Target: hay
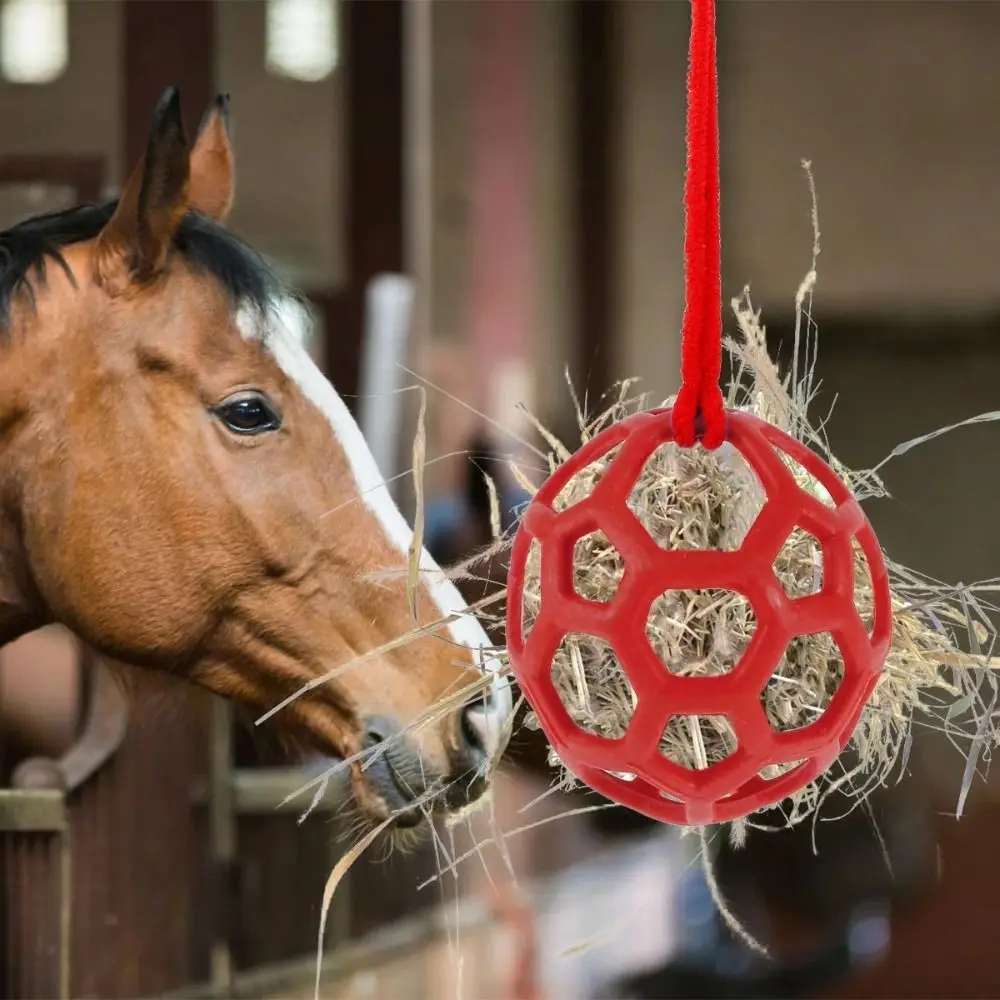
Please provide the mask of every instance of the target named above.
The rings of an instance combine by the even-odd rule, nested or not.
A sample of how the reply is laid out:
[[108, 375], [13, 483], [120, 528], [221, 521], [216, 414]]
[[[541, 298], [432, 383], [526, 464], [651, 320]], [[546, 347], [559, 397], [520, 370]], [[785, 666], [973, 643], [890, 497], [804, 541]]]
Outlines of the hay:
[[[814, 814], [825, 793], [834, 787], [862, 799], [874, 785], [885, 782], [907, 751], [915, 716], [929, 712], [943, 729], [977, 747], [996, 741], [993, 713], [997, 694], [989, 654], [995, 631], [971, 588], [948, 588], [888, 562], [895, 614], [892, 645], [884, 672], [841, 759], [853, 761], [823, 775], [783, 804], [785, 822], [795, 824]], [[666, 444], [656, 450], [641, 471], [628, 506], [658, 544], [667, 549], [737, 549], [763, 506], [764, 494], [748, 464], [731, 445], [712, 452]], [[735, 369], [726, 403], [766, 419], [815, 449], [841, 476], [858, 499], [887, 495], [877, 473], [848, 471], [830, 452], [823, 434], [810, 424], [807, 412], [814, 395], [815, 344], [795, 343], [799, 369], [784, 379], [767, 353], [764, 330], [747, 294], [732, 302], [740, 337], [725, 343]], [[666, 669], [685, 677], [721, 675], [732, 670], [751, 639], [755, 623], [750, 604], [737, 592], [670, 591], [653, 602], [645, 632]], [[582, 729], [611, 739], [623, 736], [636, 704], [636, 695], [609, 645], [596, 637], [571, 633], [560, 644], [553, 663], [552, 679], [568, 713]], [[831, 635], [821, 634], [794, 638], [761, 698], [769, 722], [778, 732], [806, 727], [825, 711], [843, 676], [843, 660]], [[672, 718], [659, 746], [665, 758], [685, 768], [704, 769], [735, 751], [736, 737], [724, 717]], [[578, 540], [574, 563], [574, 587], [582, 597], [603, 603], [612, 600], [624, 570], [622, 559], [602, 532]], [[777, 577], [792, 598], [816, 593], [822, 585], [822, 553], [816, 538], [796, 528], [774, 562]], [[553, 504], [560, 511], [590, 495], [616, 455], [616, 448], [571, 478]], [[631, 398], [627, 381], [615, 402], [595, 420], [580, 422], [582, 440], [590, 440], [605, 427], [649, 406], [644, 398]], [[524, 629], [528, 633], [541, 608], [540, 549], [536, 542], [529, 553], [524, 586]], [[864, 553], [855, 542], [854, 563], [857, 610], [869, 631], [873, 620], [872, 583]], [[796, 461], [783, 456], [799, 486], [829, 505], [827, 491]], [[549, 757], [568, 787], [577, 783], [552, 750]], [[549, 454], [550, 471], [559, 466], [568, 452], [561, 444]], [[793, 761], [767, 768], [762, 776], [771, 779], [798, 763]], [[537, 729], [538, 719], [530, 713], [526, 725]]]

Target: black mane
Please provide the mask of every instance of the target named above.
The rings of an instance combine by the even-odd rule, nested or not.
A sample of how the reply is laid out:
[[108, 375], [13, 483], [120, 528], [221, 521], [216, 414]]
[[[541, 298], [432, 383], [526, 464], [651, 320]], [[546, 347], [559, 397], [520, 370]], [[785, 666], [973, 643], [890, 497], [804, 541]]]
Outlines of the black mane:
[[[13, 299], [23, 291], [33, 302], [35, 281], [44, 285], [46, 264], [54, 261], [73, 280], [62, 253], [67, 247], [95, 238], [114, 214], [117, 199], [103, 204], [85, 204], [65, 210], [32, 217], [0, 233], [0, 344], [6, 343], [9, 335], [10, 312]], [[221, 285], [235, 306], [246, 303], [265, 311], [286, 290], [282, 279], [254, 250], [215, 221], [196, 211], [189, 211], [182, 220], [174, 241], [175, 249], [199, 272], [210, 275]]]

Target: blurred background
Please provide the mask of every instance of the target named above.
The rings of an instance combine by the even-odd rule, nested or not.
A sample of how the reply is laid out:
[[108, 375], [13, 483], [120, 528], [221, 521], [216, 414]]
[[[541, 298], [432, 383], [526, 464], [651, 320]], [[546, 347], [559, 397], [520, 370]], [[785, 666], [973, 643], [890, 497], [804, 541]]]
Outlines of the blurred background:
[[[575, 421], [564, 372], [592, 404], [618, 379], [637, 375], [656, 397], [677, 390], [683, 279], [684, 85], [689, 9], [683, 0], [1, 0], [0, 5], [0, 222], [115, 195], [144, 145], [152, 111], [165, 85], [178, 85], [191, 131], [216, 90], [230, 91], [239, 188], [231, 227], [274, 262], [309, 299], [315, 356], [362, 421], [388, 477], [407, 471], [416, 399], [392, 390], [420, 383], [428, 387], [428, 530], [437, 554], [454, 561], [489, 538], [478, 467], [518, 454], [526, 407], [567, 438]], [[961, 820], [954, 817], [965, 759], [945, 740], [919, 732], [900, 783], [876, 793], [868, 810], [803, 833], [756, 835], [737, 853], [713, 830], [710, 845], [723, 895], [773, 954], [764, 962], [733, 940], [717, 917], [696, 857], [699, 844], [585, 795], [550, 794], [543, 746], [527, 734], [516, 737], [489, 814], [406, 855], [362, 860], [336, 897], [324, 968], [324, 996], [350, 998], [671, 996], [1000, 997], [994, 888], [1000, 893], [1000, 785], [977, 777]], [[795, 291], [810, 265], [813, 236], [804, 158], [813, 162], [823, 237], [814, 315], [820, 330], [820, 369], [833, 451], [854, 468], [876, 463], [898, 442], [1000, 405], [1000, 4], [957, 0], [845, 1], [719, 0], [724, 297], [750, 286], [777, 353], [792, 335]], [[219, 702], [142, 676], [128, 699], [87, 651], [53, 628], [0, 651], [0, 991], [4, 997], [309, 996], [323, 879], [344, 847], [333, 808], [295, 822], [309, 797], [281, 806], [312, 766], [270, 746]], [[961, 430], [897, 459], [884, 470], [892, 496], [868, 511], [891, 558], [945, 581], [998, 576], [998, 426]], [[493, 825], [509, 832], [505, 852], [491, 844], [426, 886], [441, 864], [491, 837]], [[404, 478], [396, 494], [406, 510], [413, 498]]]

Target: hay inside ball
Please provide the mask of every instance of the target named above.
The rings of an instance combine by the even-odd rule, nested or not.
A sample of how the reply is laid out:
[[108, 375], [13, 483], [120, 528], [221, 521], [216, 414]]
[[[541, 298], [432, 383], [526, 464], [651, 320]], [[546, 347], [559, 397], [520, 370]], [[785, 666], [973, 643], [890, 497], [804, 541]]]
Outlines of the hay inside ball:
[[[648, 459], [627, 502], [630, 509], [658, 545], [666, 550], [738, 550], [765, 503], [765, 493], [739, 451], [726, 443], [716, 451], [681, 448], [671, 443], [659, 446]], [[757, 623], [748, 600], [738, 592], [719, 590], [669, 590], [654, 600], [645, 624], [646, 636], [667, 671], [682, 677], [708, 677], [731, 673], [749, 644]], [[574, 633], [563, 640], [553, 661], [553, 682], [571, 718], [584, 730], [610, 739], [623, 736], [637, 702], [633, 690], [611, 647], [603, 639]], [[843, 679], [843, 661], [831, 635], [825, 633], [797, 637], [788, 647], [761, 699], [771, 726], [778, 732], [803, 728], [818, 720]], [[723, 716], [673, 717], [659, 746], [666, 759], [688, 769], [702, 769], [727, 757], [736, 749], [736, 736]], [[603, 603], [613, 599], [624, 572], [624, 561], [605, 534], [596, 531], [576, 542], [573, 589], [584, 599]], [[818, 540], [796, 528], [775, 560], [775, 573], [791, 598], [817, 593], [823, 584], [822, 555]], [[588, 497], [615, 457], [615, 449], [571, 478], [554, 501], [558, 512]], [[524, 600], [529, 629], [541, 606], [539, 546], [535, 546], [529, 558]], [[861, 546], [855, 549], [855, 569], [862, 614], [871, 622], [871, 583]], [[796, 463], [787, 460], [800, 486], [821, 499], [826, 491]]]

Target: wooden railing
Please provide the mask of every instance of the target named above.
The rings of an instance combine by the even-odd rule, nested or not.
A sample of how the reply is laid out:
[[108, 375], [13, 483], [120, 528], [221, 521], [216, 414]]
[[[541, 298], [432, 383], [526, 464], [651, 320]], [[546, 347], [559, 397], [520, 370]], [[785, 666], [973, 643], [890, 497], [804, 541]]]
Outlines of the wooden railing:
[[[441, 1000], [446, 997], [503, 997], [510, 946], [507, 929], [498, 925], [494, 914], [482, 903], [468, 900], [459, 907], [449, 906], [399, 921], [326, 952], [320, 967], [321, 997], [348, 1000], [376, 997], [386, 1000]], [[314, 994], [316, 958], [312, 955], [239, 974], [226, 992], [220, 992], [210, 983], [192, 985], [165, 995], [162, 1000], [294, 1000], [311, 1000]], [[464, 988], [459, 992], [453, 979], [461, 964]]]
[[307, 955], [315, 945], [316, 908], [334, 848], [328, 822], [297, 825], [297, 815], [277, 805], [306, 779], [301, 768], [238, 769], [233, 766], [232, 723], [228, 706], [216, 700], [207, 719], [204, 696], [184, 688], [168, 697], [128, 697], [104, 663], [84, 652], [84, 722], [73, 746], [59, 759], [30, 758], [14, 769], [10, 788], [0, 790], [0, 996], [11, 1000], [87, 996], [119, 998], [155, 995], [206, 980], [222, 996], [249, 967]]
[[11, 789], [0, 789], [0, 855], [2, 924], [5, 947], [0, 983], [5, 997], [61, 997], [70, 995], [70, 979], [73, 869], [70, 817], [86, 801], [85, 786], [109, 762], [126, 737], [128, 713], [124, 695], [103, 666], [85, 653], [85, 717], [80, 736], [60, 759], [28, 758], [14, 770]]

